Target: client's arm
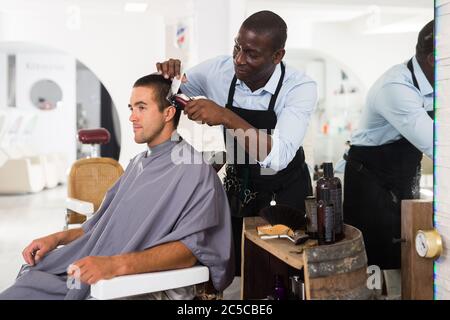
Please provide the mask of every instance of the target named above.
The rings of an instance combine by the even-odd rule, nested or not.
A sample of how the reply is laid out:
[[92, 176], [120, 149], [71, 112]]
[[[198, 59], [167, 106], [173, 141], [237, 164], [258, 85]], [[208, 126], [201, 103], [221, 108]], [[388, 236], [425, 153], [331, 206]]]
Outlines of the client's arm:
[[55, 233], [42, 238], [36, 239], [31, 242], [23, 251], [22, 254], [24, 259], [28, 264], [33, 265], [41, 259], [49, 252], [53, 250], [58, 246], [68, 244], [81, 236], [85, 233], [82, 228], [77, 228]]
[[101, 279], [110, 279], [117, 276], [167, 270], [185, 268], [193, 266], [197, 260], [190, 250], [180, 241], [176, 241], [163, 244], [143, 251], [114, 256], [89, 256], [77, 261], [69, 268], [68, 275], [76, 274], [75, 269], [79, 268], [80, 281], [90, 284], [94, 284]]

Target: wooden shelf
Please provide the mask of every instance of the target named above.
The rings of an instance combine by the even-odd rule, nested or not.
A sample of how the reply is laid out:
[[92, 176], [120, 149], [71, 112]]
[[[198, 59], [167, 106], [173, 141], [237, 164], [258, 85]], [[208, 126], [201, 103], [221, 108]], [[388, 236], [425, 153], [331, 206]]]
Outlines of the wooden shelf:
[[361, 232], [357, 229], [348, 225], [344, 226], [345, 239], [330, 245], [318, 245], [317, 240], [308, 240], [305, 244], [296, 245], [287, 239], [262, 239], [258, 236], [256, 226], [268, 224], [262, 217], [246, 217], [243, 221], [242, 245], [241, 286], [241, 299], [263, 299], [272, 293], [272, 282], [275, 275], [281, 275], [286, 288], [289, 288], [288, 278], [293, 275], [302, 276], [305, 284], [306, 299], [370, 299], [372, 293], [367, 287], [367, 258]]

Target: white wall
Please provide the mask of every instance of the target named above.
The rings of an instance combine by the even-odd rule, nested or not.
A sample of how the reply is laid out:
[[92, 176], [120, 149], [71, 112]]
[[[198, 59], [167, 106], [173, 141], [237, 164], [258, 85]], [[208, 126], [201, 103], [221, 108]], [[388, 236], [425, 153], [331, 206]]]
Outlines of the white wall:
[[201, 62], [202, 61], [217, 56], [217, 55], [230, 54], [232, 49], [233, 43], [229, 43], [229, 25], [230, 13], [228, 0], [214, 0], [213, 5], [211, 0], [194, 0], [195, 24], [195, 35], [198, 42], [197, 55], [197, 61]]
[[87, 122], [85, 128], [95, 128], [100, 127], [101, 123], [100, 117], [101, 105], [101, 96], [100, 98], [101, 90], [101, 85], [98, 79], [89, 69], [83, 68], [78, 68], [76, 75], [76, 101], [81, 104], [81, 108], [86, 111], [87, 118]]
[[437, 67], [436, 76], [437, 82], [435, 83], [436, 93], [435, 109], [436, 107], [435, 132], [435, 226], [442, 237], [444, 250], [441, 256], [435, 263], [435, 298], [440, 299], [450, 299], [450, 195], [450, 105], [450, 0], [436, 1], [439, 6], [437, 10], [436, 20], [439, 37], [437, 41], [436, 54]]
[[[60, 152], [64, 154], [70, 164], [76, 160], [76, 141], [73, 136], [76, 136], [76, 95], [75, 90], [76, 66], [75, 59], [71, 56], [60, 54], [42, 54], [20, 53], [16, 55], [16, 106], [18, 110], [22, 110], [38, 113], [38, 121], [33, 135], [32, 142], [33, 148], [41, 154]], [[43, 111], [34, 106], [30, 98], [30, 92], [33, 84], [40, 80], [52, 80], [62, 89], [62, 98], [61, 102], [55, 109]]]
[[319, 50], [333, 57], [354, 73], [362, 82], [366, 88], [369, 88], [382, 73], [395, 64], [401, 63], [413, 56], [415, 52], [418, 31], [413, 33], [379, 34], [367, 35], [360, 32], [350, 24], [345, 24], [331, 23], [329, 24], [317, 24], [312, 28], [313, 34], [312, 48]]
[[68, 22], [73, 21], [67, 11], [56, 12], [45, 5], [33, 12], [12, 11], [1, 15], [3, 28], [0, 34], [0, 41], [16, 41], [36, 43], [64, 51], [74, 56], [94, 72], [110, 93], [116, 106], [121, 123], [122, 142], [120, 160], [121, 164], [126, 166], [132, 156], [144, 149], [144, 146], [135, 144], [133, 138], [133, 133], [128, 121], [129, 113], [127, 106], [132, 85], [137, 78], [155, 70], [155, 62], [164, 58], [164, 20], [162, 16], [151, 14], [102, 14], [98, 15], [86, 14], [81, 10], [79, 20], [79, 28], [73, 24], [68, 26]]
[[3, 53], [0, 52], [0, 108], [2, 107], [6, 107], [7, 105], [7, 73], [8, 75], [7, 68], [8, 68], [7, 61], [7, 55]]

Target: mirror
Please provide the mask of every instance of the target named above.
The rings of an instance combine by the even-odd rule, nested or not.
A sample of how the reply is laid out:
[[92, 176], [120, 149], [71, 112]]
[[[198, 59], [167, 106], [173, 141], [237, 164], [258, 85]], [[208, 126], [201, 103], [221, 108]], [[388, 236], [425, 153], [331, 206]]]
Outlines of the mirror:
[[62, 91], [59, 85], [55, 82], [51, 80], [47, 79], [36, 81], [31, 88], [30, 93], [30, 98], [34, 106], [41, 110], [50, 110], [55, 109], [62, 100]]

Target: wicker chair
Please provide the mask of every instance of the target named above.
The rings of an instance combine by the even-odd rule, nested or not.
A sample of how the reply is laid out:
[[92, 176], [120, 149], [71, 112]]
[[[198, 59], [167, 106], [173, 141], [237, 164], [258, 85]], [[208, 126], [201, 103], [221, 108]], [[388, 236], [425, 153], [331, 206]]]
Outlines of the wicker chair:
[[70, 172], [68, 180], [68, 192], [66, 222], [65, 230], [72, 224], [80, 224], [97, 211], [100, 206], [107, 191], [119, 178], [123, 173], [123, 169], [119, 163], [114, 159], [97, 157], [95, 144], [104, 144], [109, 142], [110, 137], [109, 133], [106, 129], [100, 128], [101, 129], [84, 130], [80, 130], [78, 134], [79, 140], [84, 144], [90, 144], [92, 148], [91, 151], [91, 157], [77, 160], [72, 166]]

